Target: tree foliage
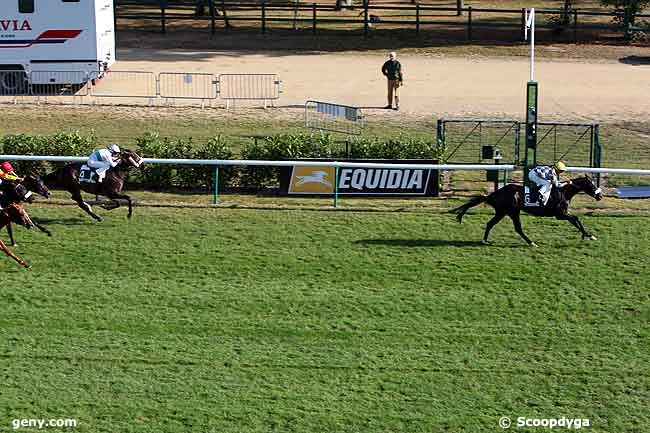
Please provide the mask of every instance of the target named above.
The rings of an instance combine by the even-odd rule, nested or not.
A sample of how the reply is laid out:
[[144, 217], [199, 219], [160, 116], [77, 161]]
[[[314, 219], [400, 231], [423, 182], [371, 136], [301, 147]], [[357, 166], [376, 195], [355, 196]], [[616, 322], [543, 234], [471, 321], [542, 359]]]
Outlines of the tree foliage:
[[626, 38], [631, 38], [634, 32], [633, 29], [638, 14], [642, 13], [643, 10], [650, 5], [650, 0], [601, 0], [601, 3], [605, 6], [613, 7], [617, 14], [615, 21], [621, 25], [625, 30]]

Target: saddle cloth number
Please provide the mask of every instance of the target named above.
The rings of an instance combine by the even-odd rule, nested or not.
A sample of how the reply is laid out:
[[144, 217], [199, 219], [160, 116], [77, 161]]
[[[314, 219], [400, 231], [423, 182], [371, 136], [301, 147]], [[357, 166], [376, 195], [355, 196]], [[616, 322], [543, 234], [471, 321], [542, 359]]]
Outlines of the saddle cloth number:
[[539, 191], [535, 189], [531, 189], [527, 186], [525, 187], [524, 200], [525, 206], [530, 207], [539, 207], [540, 205], [539, 201], [541, 197], [540, 196]]
[[83, 183], [96, 183], [97, 178], [97, 174], [90, 168], [86, 165], [83, 165], [80, 170], [79, 175], [79, 181]]

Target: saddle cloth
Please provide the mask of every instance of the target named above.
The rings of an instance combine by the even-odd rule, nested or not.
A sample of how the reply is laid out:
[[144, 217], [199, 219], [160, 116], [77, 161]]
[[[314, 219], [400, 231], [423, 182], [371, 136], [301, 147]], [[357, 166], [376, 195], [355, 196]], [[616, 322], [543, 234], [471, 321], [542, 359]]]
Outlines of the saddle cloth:
[[79, 182], [82, 183], [97, 183], [98, 179], [98, 176], [96, 172], [85, 164], [80, 168], [79, 175]]

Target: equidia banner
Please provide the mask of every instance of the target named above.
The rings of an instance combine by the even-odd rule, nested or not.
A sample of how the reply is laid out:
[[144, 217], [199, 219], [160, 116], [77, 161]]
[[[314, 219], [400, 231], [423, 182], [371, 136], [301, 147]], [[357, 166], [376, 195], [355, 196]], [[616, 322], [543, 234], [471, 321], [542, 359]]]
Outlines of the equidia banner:
[[[298, 165], [281, 170], [281, 189], [283, 193], [290, 195], [333, 195], [335, 190], [335, 183], [338, 182], [338, 194], [343, 195], [376, 196], [438, 196], [438, 170], [422, 169], [394, 168], [342, 167], [338, 168], [338, 173], [335, 173], [336, 168], [327, 166], [303, 166]], [[374, 162], [388, 164], [392, 163], [407, 164], [438, 164], [436, 160], [355, 160], [361, 163]], [[355, 162], [354, 159], [346, 162]]]

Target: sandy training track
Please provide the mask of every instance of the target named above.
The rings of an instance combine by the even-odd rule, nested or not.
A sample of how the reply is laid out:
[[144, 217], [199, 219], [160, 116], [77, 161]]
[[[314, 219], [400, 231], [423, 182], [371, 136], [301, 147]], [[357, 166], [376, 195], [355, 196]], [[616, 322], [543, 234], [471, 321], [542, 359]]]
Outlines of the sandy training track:
[[[118, 62], [112, 70], [138, 70], [160, 72], [263, 73], [277, 73], [283, 81], [284, 92], [279, 101], [280, 106], [302, 105], [308, 98], [370, 108], [385, 106], [385, 80], [379, 70], [385, 59], [379, 56], [346, 54], [311, 54], [224, 52], [202, 52], [136, 49], [118, 50]], [[457, 116], [499, 116], [521, 118], [524, 112], [525, 84], [529, 75], [529, 64], [527, 58], [472, 58], [416, 56], [399, 56], [404, 68], [405, 85], [401, 90], [403, 113], [416, 115]], [[536, 63], [536, 79], [540, 84], [540, 108], [541, 118], [572, 121], [590, 121], [647, 120], [650, 114], [650, 101], [647, 93], [650, 82], [650, 66], [625, 64], [620, 62], [542, 61]]]

